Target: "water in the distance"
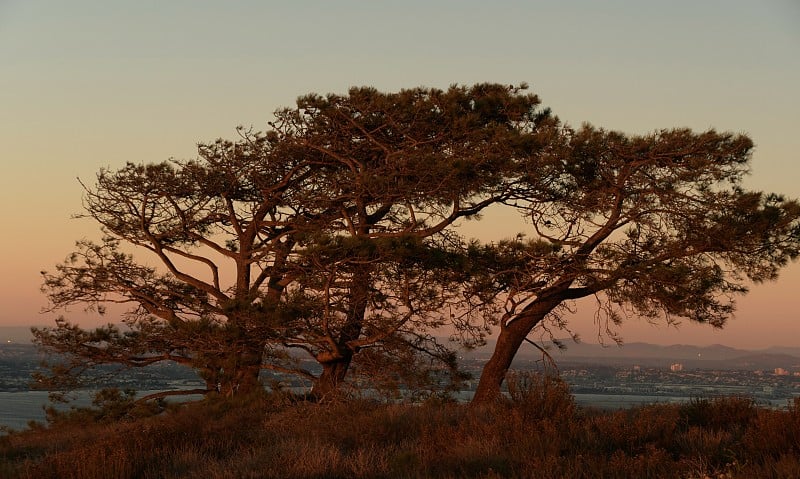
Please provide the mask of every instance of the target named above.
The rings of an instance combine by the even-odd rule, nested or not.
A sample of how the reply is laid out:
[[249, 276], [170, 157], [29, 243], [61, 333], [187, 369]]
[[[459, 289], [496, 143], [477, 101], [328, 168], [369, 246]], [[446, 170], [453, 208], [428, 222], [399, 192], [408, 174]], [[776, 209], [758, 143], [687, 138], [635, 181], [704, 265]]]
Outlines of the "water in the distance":
[[[46, 418], [44, 407], [50, 405], [47, 391], [19, 391], [17, 392], [0, 392], [0, 426], [16, 430], [26, 429], [30, 421], [34, 421], [44, 424]], [[94, 391], [81, 391], [76, 394], [75, 400], [66, 405], [56, 405], [60, 409], [67, 409], [71, 406], [86, 407], [90, 406]], [[191, 395], [187, 396], [175, 396], [167, 400], [175, 401], [200, 399], [200, 395]], [[139, 391], [140, 397], [158, 391]]]
[[[44, 407], [49, 404], [47, 391], [21, 391], [19, 392], [0, 392], [0, 426], [5, 426], [17, 430], [22, 429], [27, 427], [30, 421], [34, 421], [44, 423], [45, 419]], [[91, 399], [88, 393], [79, 395], [74, 404], [82, 408], [91, 404]]]

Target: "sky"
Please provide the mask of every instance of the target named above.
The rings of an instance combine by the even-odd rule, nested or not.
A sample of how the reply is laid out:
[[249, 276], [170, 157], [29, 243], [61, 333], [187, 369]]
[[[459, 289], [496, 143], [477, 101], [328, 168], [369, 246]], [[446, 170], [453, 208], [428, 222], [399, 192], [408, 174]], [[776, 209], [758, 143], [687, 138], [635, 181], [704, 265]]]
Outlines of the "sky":
[[[71, 218], [81, 211], [82, 190], [77, 177], [91, 184], [98, 169], [195, 156], [197, 142], [235, 137], [238, 124], [264, 130], [274, 111], [306, 93], [346, 92], [349, 86], [369, 85], [388, 92], [415, 86], [439, 87], [480, 82], [526, 83], [566, 123], [577, 126], [585, 122], [626, 133], [645, 133], [662, 128], [685, 127], [748, 133], [757, 144], [746, 186], [800, 198], [800, 90], [800, 4], [794, 0], [645, 1], [641, 0], [485, 1], [244, 1], [0, 0], [0, 218], [4, 221], [0, 238], [0, 326], [49, 325], [60, 313], [89, 325], [98, 321], [75, 310], [42, 314], [46, 299], [40, 291], [40, 270], [52, 270], [73, 248], [76, 239], [98, 237], [98, 228], [89, 220]], [[750, 348], [800, 345], [800, 265], [792, 264], [775, 283], [753, 286], [749, 295], [738, 299], [736, 315], [722, 331], [684, 322], [678, 329], [631, 319], [617, 330], [626, 342], [645, 341], [660, 344], [721, 344]], [[491, 241], [526, 228], [509, 217], [493, 217], [465, 228], [464, 233]], [[580, 305], [571, 325], [588, 342], [598, 341], [591, 305]]]

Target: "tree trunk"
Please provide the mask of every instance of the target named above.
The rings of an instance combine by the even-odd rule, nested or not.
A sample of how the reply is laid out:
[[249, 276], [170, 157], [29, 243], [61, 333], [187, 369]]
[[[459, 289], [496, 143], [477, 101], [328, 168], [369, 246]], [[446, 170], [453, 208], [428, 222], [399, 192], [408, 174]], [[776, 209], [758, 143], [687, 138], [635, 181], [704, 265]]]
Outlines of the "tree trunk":
[[323, 370], [321, 374], [314, 384], [310, 395], [319, 402], [331, 399], [337, 394], [339, 387], [344, 381], [352, 359], [352, 355], [347, 355], [322, 364]]
[[493, 402], [501, 398], [501, 387], [513, 360], [524, 340], [531, 331], [561, 300], [550, 299], [546, 301], [532, 303], [521, 312], [500, 331], [495, 348], [491, 357], [483, 368], [477, 388], [472, 400], [474, 404]]
[[259, 380], [261, 366], [260, 362], [241, 367], [235, 373], [233, 379], [232, 377], [230, 395], [245, 395], [259, 390], [262, 386]]
[[235, 395], [252, 393], [262, 387], [259, 379], [262, 363], [263, 345], [249, 345], [249, 347], [234, 351], [222, 357], [220, 362], [216, 364], [213, 372], [206, 378], [206, 382], [210, 386], [210, 390], [215, 390], [221, 395], [229, 397]]
[[509, 368], [525, 336], [523, 333], [511, 333], [508, 328], [503, 328], [498, 337], [495, 348], [491, 357], [485, 365], [481, 373], [479, 383], [472, 401], [474, 403], [486, 403], [494, 401], [500, 398], [500, 389]]
[[349, 294], [350, 298], [350, 307], [345, 321], [336, 340], [337, 345], [333, 357], [320, 362], [324, 369], [312, 388], [311, 395], [318, 401], [329, 399], [336, 395], [339, 388], [345, 379], [354, 355], [358, 351], [351, 349], [348, 343], [357, 340], [362, 332], [368, 301], [370, 272], [371, 268], [367, 267], [354, 274]]

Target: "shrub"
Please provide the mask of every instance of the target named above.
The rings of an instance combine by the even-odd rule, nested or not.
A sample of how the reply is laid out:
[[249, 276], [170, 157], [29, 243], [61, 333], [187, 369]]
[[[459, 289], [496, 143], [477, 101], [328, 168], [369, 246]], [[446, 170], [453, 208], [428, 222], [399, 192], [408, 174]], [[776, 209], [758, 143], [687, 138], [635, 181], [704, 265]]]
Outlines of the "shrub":
[[575, 416], [576, 406], [575, 399], [570, 393], [568, 383], [556, 376], [531, 372], [516, 372], [508, 375], [506, 382], [510, 399], [514, 408], [520, 412], [525, 420], [539, 420], [546, 419], [558, 422], [571, 420]]
[[73, 423], [80, 424], [117, 422], [123, 420], [131, 420], [156, 415], [164, 411], [167, 407], [167, 403], [162, 400], [143, 402], [136, 401], [136, 391], [131, 389], [121, 390], [117, 388], [108, 388], [95, 392], [92, 402], [93, 407], [73, 407], [63, 412], [52, 406], [45, 409], [47, 423], [53, 425], [61, 423]]
[[698, 400], [686, 405], [653, 405], [628, 410], [587, 412], [575, 406], [565, 387], [551, 377], [531, 376], [513, 383], [509, 400], [492, 406], [472, 407], [457, 403], [385, 404], [363, 400], [321, 404], [288, 401], [267, 395], [233, 399], [213, 398], [166, 411], [161, 415], [122, 421], [62, 422], [44, 428], [12, 433], [0, 439], [0, 478], [211, 478], [365, 478], [388, 477], [417, 478], [518, 478], [537, 477], [581, 479], [616, 478], [799, 478], [800, 401], [783, 411], [759, 409], [741, 400]]
[[754, 401], [747, 397], [735, 396], [731, 397], [705, 398], [693, 398], [680, 408], [681, 419], [687, 427], [696, 426], [716, 430], [745, 429], [757, 416], [757, 409]]

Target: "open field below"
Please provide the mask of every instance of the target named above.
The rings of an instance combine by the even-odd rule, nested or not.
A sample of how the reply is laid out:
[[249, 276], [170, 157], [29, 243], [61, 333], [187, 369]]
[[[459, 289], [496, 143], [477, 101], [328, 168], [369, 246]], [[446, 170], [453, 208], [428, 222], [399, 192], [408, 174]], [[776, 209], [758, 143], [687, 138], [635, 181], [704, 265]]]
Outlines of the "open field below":
[[56, 417], [50, 427], [14, 433], [0, 438], [0, 476], [10, 478], [383, 478], [539, 477], [554, 478], [800, 478], [800, 399], [782, 410], [760, 409], [747, 398], [697, 399], [678, 405], [660, 404], [610, 412], [577, 406], [563, 383], [552, 380], [533, 380], [511, 387], [511, 399], [498, 404], [478, 407], [436, 400], [416, 405], [355, 401], [320, 404], [297, 402], [278, 395], [205, 401], [173, 407], [155, 416], [109, 403], [102, 411], [85, 411]]

